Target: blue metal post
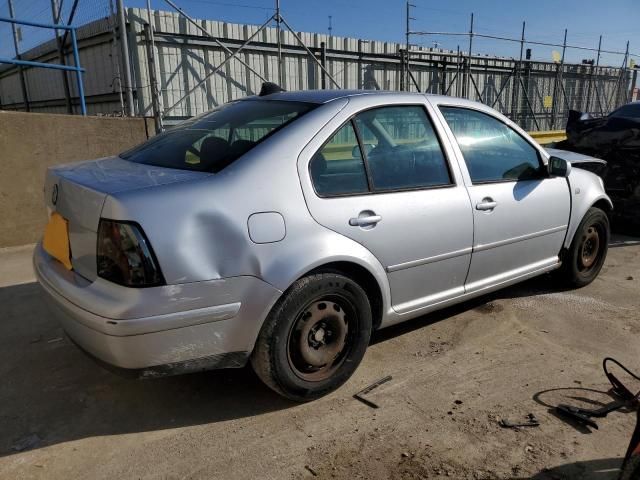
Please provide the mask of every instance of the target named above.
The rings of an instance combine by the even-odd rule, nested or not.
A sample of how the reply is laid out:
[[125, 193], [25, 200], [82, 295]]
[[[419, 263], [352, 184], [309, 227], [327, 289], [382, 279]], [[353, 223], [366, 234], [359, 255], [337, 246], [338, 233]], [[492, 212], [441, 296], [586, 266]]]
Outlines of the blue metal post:
[[32, 61], [22, 60], [17, 60], [6, 57], [0, 57], [0, 64], [9, 64], [41, 68], [59, 70], [69, 71], [74, 72], [82, 72], [86, 71], [82, 68], [78, 68], [75, 66], [52, 64], [45, 63]]
[[72, 46], [73, 46], [74, 63], [77, 69], [76, 72], [78, 88], [78, 91], [82, 115], [87, 116], [82, 74], [84, 74], [80, 68], [79, 53], [77, 43], [77, 37], [75, 27], [71, 31]]
[[84, 73], [84, 69], [80, 65], [79, 54], [77, 42], [76, 28], [70, 25], [56, 24], [47, 24], [4, 17], [0, 16], [0, 23], [9, 23], [13, 25], [24, 25], [42, 28], [66, 30], [71, 33], [74, 59], [74, 66], [70, 66], [58, 64], [52, 64], [23, 60], [19, 58], [15, 59], [0, 57], [0, 63], [11, 64], [21, 66], [27, 66], [54, 69], [66, 71], [72, 71], [76, 73], [81, 111], [82, 115], [87, 115], [82, 73]]

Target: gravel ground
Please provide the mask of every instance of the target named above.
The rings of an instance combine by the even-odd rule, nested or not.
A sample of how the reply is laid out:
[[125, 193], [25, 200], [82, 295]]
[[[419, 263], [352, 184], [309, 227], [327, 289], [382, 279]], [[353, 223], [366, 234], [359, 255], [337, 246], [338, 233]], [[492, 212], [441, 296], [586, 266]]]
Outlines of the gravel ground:
[[[640, 332], [640, 242], [618, 236], [599, 279], [581, 290], [561, 291], [548, 275], [488, 296], [377, 333], [357, 373], [343, 388], [324, 399], [303, 405], [288, 402], [264, 387], [248, 368], [142, 381], [120, 378], [94, 364], [67, 340], [43, 304], [42, 292], [29, 274], [28, 250], [0, 253], [0, 479], [84, 479], [88, 478], [183, 479], [280, 479], [295, 478], [382, 479], [455, 478], [614, 479], [636, 421], [633, 412], [616, 412], [598, 421], [600, 429], [591, 431], [565, 423], [552, 414], [548, 406], [561, 402], [591, 406], [611, 401], [600, 363], [609, 354], [640, 371], [640, 346], [634, 336]], [[368, 395], [380, 408], [373, 409], [351, 398], [354, 393], [387, 374], [394, 378]], [[532, 412], [540, 421], [539, 428], [501, 429], [498, 419], [523, 420]], [[14, 276], [24, 283], [12, 284]]]

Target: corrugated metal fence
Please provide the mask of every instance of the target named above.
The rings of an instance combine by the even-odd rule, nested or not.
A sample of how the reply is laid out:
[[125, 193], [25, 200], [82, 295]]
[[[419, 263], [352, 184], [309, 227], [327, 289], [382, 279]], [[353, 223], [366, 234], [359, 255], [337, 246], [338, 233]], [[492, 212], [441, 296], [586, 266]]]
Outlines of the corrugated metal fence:
[[[529, 130], [563, 129], [569, 108], [603, 115], [629, 100], [631, 71], [627, 69], [556, 63], [483, 56], [466, 57], [465, 52], [418, 48], [412, 50], [409, 65], [411, 90], [467, 97], [493, 106]], [[216, 72], [211, 74], [229, 55], [253, 35], [260, 27], [199, 19], [194, 21], [212, 36], [207, 36], [177, 12], [153, 11], [151, 18], [159, 109], [167, 120], [177, 120], [193, 116], [233, 99], [258, 93], [264, 78], [278, 83], [278, 60], [277, 29], [266, 27], [239, 53]], [[319, 64], [323, 64], [340, 88], [401, 90], [405, 58], [402, 44], [298, 32], [300, 38], [317, 59], [312, 58], [291, 32], [281, 31], [283, 65], [282, 86], [288, 90], [326, 88], [337, 88], [323, 72]], [[114, 16], [87, 25], [79, 31], [81, 64], [87, 71], [85, 84], [89, 113], [117, 114], [124, 112], [121, 75], [122, 66], [117, 25]], [[144, 26], [148, 21], [147, 10], [128, 9], [128, 36], [131, 58], [136, 115], [153, 115], [148, 39]], [[27, 69], [32, 111], [63, 112], [60, 73]], [[0, 109], [21, 109], [22, 101], [15, 69], [0, 71]], [[49, 41], [24, 55], [55, 62], [55, 43]]]

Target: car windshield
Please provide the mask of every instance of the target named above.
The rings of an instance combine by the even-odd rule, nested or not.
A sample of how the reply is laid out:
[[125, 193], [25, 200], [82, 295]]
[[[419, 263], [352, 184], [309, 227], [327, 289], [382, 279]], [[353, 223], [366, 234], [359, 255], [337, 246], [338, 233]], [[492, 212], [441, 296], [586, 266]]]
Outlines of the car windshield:
[[192, 118], [136, 147], [121, 154], [120, 157], [133, 162], [169, 168], [216, 173], [228, 166], [270, 135], [314, 108], [315, 104], [285, 101], [255, 100], [244, 100], [225, 104], [208, 113]]

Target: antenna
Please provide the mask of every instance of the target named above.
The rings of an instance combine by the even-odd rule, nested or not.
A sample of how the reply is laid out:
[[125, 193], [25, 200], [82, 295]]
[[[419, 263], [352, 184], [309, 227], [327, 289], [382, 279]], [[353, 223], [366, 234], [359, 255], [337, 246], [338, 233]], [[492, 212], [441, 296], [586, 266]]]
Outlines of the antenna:
[[328, 31], [330, 37], [332, 34], [332, 29], [333, 31], [332, 24], [332, 15], [329, 15], [328, 18], [329, 22]]

